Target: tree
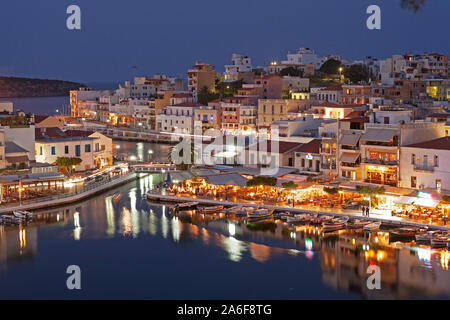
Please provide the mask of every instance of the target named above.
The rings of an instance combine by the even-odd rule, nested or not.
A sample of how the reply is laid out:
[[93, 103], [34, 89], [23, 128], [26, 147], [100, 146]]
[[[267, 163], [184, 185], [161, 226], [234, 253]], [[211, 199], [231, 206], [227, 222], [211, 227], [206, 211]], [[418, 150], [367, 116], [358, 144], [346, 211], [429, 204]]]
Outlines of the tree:
[[333, 59], [328, 59], [320, 68], [319, 70], [324, 73], [329, 74], [338, 74], [339, 72], [339, 67], [341, 67], [341, 62], [337, 60]]
[[56, 164], [60, 167], [65, 167], [70, 177], [72, 174], [73, 170], [75, 166], [79, 165], [82, 161], [83, 160], [79, 158], [61, 157], [57, 157]]
[[352, 83], [358, 83], [362, 81], [368, 82], [371, 76], [369, 69], [365, 66], [361, 64], [356, 64], [349, 67], [344, 70], [344, 74], [345, 78], [349, 79]]
[[385, 188], [382, 186], [378, 187], [362, 186], [357, 186], [356, 189], [357, 192], [363, 195], [365, 195], [369, 197], [369, 206], [373, 205], [372, 204], [372, 196], [375, 195], [380, 194], [384, 194], [385, 192]]
[[219, 98], [219, 94], [210, 92], [209, 88], [205, 86], [198, 91], [198, 102], [203, 105], [208, 105], [209, 102]]
[[263, 185], [264, 186], [275, 186], [277, 182], [277, 178], [273, 177], [259, 176], [247, 181], [246, 186], [247, 184], [247, 187], [259, 186]]
[[297, 189], [298, 185], [293, 182], [294, 181], [290, 181], [288, 182], [282, 183], [283, 188], [290, 189]]
[[242, 79], [237, 81], [229, 82], [220, 82], [216, 83], [216, 90], [218, 93], [220, 97], [229, 97], [237, 95], [239, 89], [241, 89], [244, 83]]
[[281, 75], [279, 76], [286, 76], [299, 77], [303, 77], [303, 73], [300, 69], [292, 67], [289, 67], [282, 69], [279, 74]]

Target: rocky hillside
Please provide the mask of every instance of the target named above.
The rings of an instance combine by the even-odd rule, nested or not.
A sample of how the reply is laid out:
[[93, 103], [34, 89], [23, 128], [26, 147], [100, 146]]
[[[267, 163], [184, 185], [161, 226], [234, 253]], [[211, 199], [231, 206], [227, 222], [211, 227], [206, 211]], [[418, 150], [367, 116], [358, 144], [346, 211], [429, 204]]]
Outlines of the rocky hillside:
[[68, 96], [70, 90], [78, 89], [80, 87], [84, 87], [85, 85], [79, 83], [57, 80], [35, 79], [28, 78], [6, 77], [0, 77], [0, 98], [34, 97], [66, 96]]

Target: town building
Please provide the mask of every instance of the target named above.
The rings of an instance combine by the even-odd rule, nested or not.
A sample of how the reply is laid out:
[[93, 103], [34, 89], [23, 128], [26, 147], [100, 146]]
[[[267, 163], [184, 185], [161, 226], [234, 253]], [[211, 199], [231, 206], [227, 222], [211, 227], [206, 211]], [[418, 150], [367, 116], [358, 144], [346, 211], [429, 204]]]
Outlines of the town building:
[[236, 53], [232, 55], [232, 65], [225, 65], [225, 71], [223, 75], [224, 82], [233, 82], [241, 80], [245, 83], [251, 83], [254, 76], [254, 72], [252, 70], [251, 59], [247, 56], [236, 54]]
[[200, 62], [196, 62], [192, 69], [188, 70], [187, 75], [188, 73], [188, 91], [193, 93], [197, 93], [205, 87], [210, 91], [214, 91], [215, 87], [216, 73], [213, 66], [209, 64]]

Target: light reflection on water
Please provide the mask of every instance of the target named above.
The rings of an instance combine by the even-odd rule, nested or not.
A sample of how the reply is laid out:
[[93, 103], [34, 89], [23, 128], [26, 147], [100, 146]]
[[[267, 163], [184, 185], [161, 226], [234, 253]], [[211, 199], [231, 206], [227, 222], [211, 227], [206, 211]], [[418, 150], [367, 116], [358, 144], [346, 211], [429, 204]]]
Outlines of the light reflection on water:
[[[289, 230], [278, 224], [275, 229], [252, 231], [239, 219], [229, 219], [225, 217], [191, 214], [172, 216], [168, 206], [148, 203], [143, 196], [153, 184], [165, 179], [162, 175], [143, 179], [112, 192], [70, 207], [54, 210], [32, 225], [22, 228], [0, 227], [0, 270], [4, 271], [0, 281], [15, 271], [15, 262], [19, 261], [27, 265], [40, 258], [39, 252], [51, 246], [48, 241], [68, 240], [64, 244], [71, 246], [69, 240], [90, 244], [83, 250], [87, 250], [99, 240], [120, 241], [124, 239], [145, 240], [143, 248], [141, 242], [136, 243], [137, 252], [172, 242], [178, 252], [171, 258], [174, 264], [181, 266], [189, 261], [198, 261], [200, 269], [204, 259], [211, 259], [218, 263], [229, 263], [227, 272], [234, 268], [251, 274], [255, 269], [278, 273], [285, 278], [290, 272], [297, 281], [308, 282], [309, 278], [316, 279], [312, 285], [321, 287], [321, 293], [326, 297], [336, 291], [340, 296], [349, 293], [365, 298], [409, 298], [440, 295], [448, 297], [450, 293], [450, 273], [448, 269], [449, 252], [437, 251], [424, 247], [388, 245], [384, 233], [370, 235], [349, 231], [322, 236], [320, 228], [304, 227]], [[382, 270], [382, 292], [371, 292], [366, 288], [367, 266], [377, 264]], [[284, 270], [287, 263], [295, 263], [295, 270]], [[39, 238], [49, 240], [40, 245], [41, 249], [37, 251]], [[118, 263], [122, 263], [120, 257], [123, 252], [117, 249]], [[207, 288], [214, 279], [210, 279], [203, 284]], [[127, 272], [127, 264], [123, 263], [123, 272]], [[158, 262], [159, 256], [153, 256]], [[200, 272], [195, 277], [202, 277]], [[51, 258], [57, 260], [58, 255]], [[204, 252], [205, 248], [212, 251]], [[121, 197], [115, 197], [120, 192]]]

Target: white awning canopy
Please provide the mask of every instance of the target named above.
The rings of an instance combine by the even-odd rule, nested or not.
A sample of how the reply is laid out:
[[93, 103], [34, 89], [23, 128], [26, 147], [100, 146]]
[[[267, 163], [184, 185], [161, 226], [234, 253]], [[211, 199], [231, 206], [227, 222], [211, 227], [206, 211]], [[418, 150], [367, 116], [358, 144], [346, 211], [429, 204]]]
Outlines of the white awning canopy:
[[397, 131], [396, 130], [384, 129], [368, 129], [364, 135], [362, 136], [361, 140], [371, 141], [384, 142], [390, 142], [397, 133]]
[[359, 153], [343, 153], [340, 159], [340, 161], [348, 163], [356, 163], [356, 162], [360, 155]]
[[342, 145], [354, 146], [358, 146], [357, 145], [361, 137], [361, 135], [357, 134], [346, 134], [342, 135], [339, 143]]

